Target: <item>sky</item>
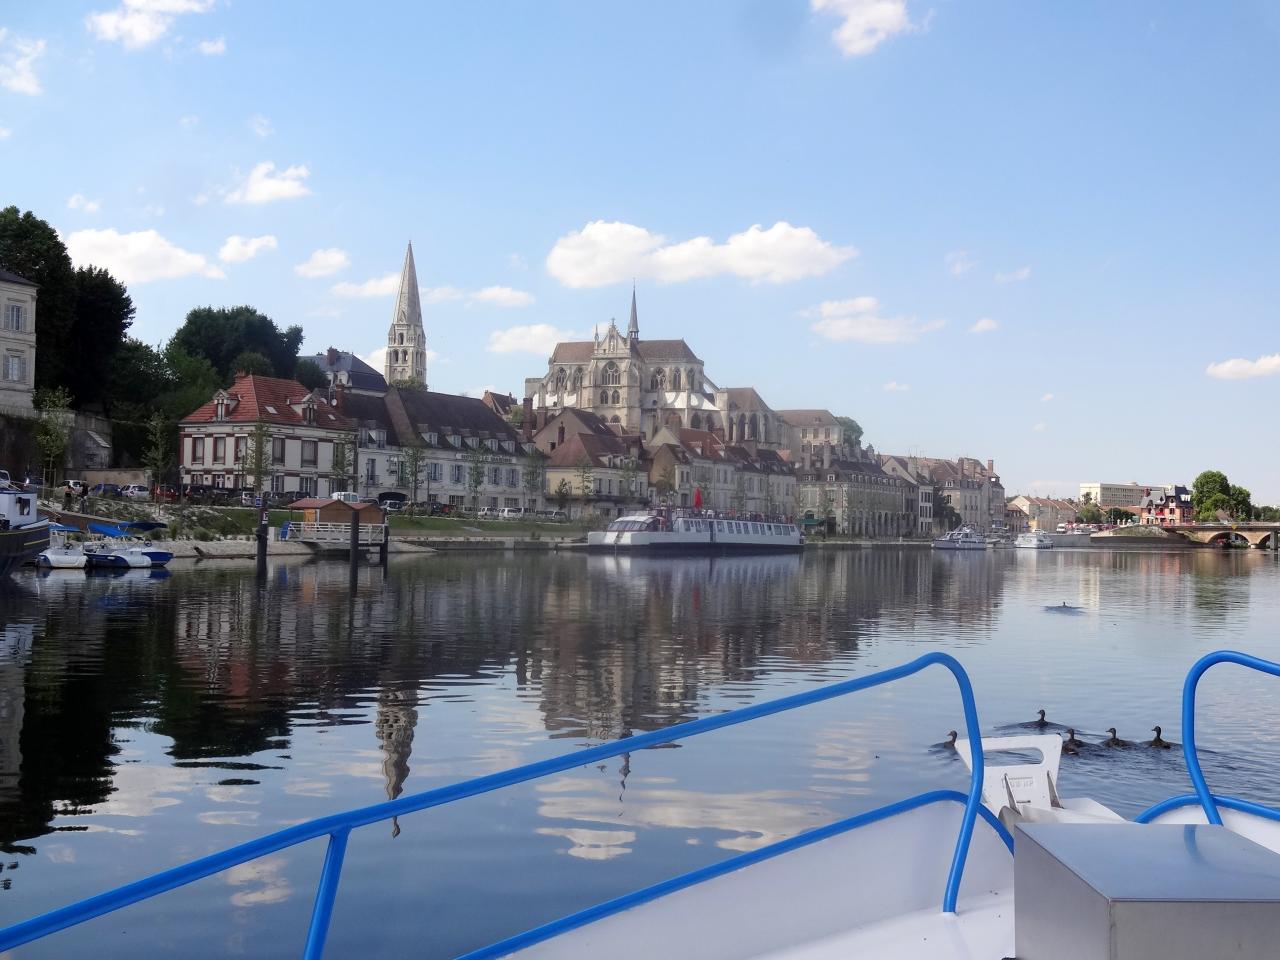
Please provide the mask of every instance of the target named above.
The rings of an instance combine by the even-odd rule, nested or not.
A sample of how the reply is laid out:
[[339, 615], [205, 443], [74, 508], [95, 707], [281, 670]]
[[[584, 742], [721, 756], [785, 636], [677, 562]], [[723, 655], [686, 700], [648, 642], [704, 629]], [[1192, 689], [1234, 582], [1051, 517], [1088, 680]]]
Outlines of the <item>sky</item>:
[[757, 0], [623, 4], [161, 0], [23, 3], [0, 2], [0, 203], [31, 210], [57, 227], [76, 262], [105, 266], [126, 283], [137, 307], [134, 336], [161, 344], [194, 306], [247, 304], [305, 331], [304, 353], [334, 346], [379, 359], [406, 244], [412, 240], [422, 293], [432, 389], [476, 395], [488, 386], [522, 395], [524, 378], [544, 374], [551, 343], [626, 319], [635, 282], [642, 337], [687, 339], [719, 386], [755, 386], [773, 408], [824, 407], [859, 420], [877, 451], [994, 460], [1009, 493], [1074, 494], [1080, 481], [1189, 482], [1201, 469], [1219, 468], [1265, 503], [1280, 502], [1280, 449], [1269, 428], [1280, 402], [1280, 122], [1280, 4], [1264, 3], [843, 0]]

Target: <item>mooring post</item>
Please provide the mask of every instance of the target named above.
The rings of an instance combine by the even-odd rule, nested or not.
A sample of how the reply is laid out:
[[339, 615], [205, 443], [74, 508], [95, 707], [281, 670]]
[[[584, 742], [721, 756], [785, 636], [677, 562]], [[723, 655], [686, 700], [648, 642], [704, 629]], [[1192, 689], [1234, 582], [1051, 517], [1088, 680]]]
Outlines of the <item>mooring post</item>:
[[269, 529], [269, 511], [263, 504], [261, 497], [257, 497], [257, 502], [260, 512], [257, 533], [256, 556], [256, 575], [259, 580], [265, 580], [267, 573], [267, 553]]
[[350, 546], [349, 561], [354, 568], [358, 560], [359, 548], [359, 510], [353, 505], [351, 505], [350, 538], [349, 542]]
[[382, 526], [382, 538], [379, 549], [379, 558], [380, 564], [384, 567], [388, 565], [389, 542], [389, 524], [385, 523]]

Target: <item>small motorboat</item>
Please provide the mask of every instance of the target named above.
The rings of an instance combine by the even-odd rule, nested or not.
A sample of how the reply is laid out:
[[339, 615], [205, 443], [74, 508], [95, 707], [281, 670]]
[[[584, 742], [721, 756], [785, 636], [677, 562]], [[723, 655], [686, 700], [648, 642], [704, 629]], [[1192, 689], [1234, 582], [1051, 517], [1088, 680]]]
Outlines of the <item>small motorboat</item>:
[[985, 537], [966, 526], [962, 526], [934, 540], [932, 545], [934, 549], [943, 550], [986, 550], [988, 545]]
[[1015, 547], [1023, 549], [1049, 549], [1053, 548], [1053, 542], [1047, 533], [1040, 530], [1033, 530], [1019, 534], [1014, 543]]
[[49, 526], [50, 536], [50, 546], [36, 557], [36, 565], [43, 568], [55, 570], [83, 570], [87, 564], [87, 556], [82, 543], [69, 541], [68, 535], [81, 533], [80, 528], [52, 522]]
[[89, 529], [105, 538], [85, 547], [89, 568], [140, 569], [165, 566], [172, 558], [172, 553], [155, 547], [151, 541], [142, 539], [140, 534], [165, 527], [165, 524], [151, 521], [135, 521], [116, 527], [95, 523], [89, 523]]

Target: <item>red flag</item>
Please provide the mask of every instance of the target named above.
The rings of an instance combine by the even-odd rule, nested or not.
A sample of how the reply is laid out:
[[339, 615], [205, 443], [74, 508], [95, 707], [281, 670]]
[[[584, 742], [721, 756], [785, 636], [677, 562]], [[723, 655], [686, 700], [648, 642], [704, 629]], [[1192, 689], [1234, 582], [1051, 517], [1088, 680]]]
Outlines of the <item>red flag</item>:
[[695, 488], [694, 507], [700, 509], [702, 506], [702, 496], [700, 487]]

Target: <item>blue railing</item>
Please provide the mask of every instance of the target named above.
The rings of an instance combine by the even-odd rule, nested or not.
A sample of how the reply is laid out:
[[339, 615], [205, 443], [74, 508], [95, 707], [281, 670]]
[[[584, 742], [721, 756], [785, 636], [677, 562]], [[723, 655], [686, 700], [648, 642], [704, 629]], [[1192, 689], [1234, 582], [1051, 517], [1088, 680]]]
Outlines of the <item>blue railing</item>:
[[1195, 793], [1164, 800], [1141, 813], [1134, 819], [1140, 823], [1146, 823], [1171, 810], [1198, 803], [1202, 806], [1208, 823], [1222, 825], [1220, 806], [1273, 820], [1280, 820], [1280, 811], [1258, 804], [1232, 797], [1213, 795], [1209, 789], [1202, 771], [1195, 739], [1195, 715], [1196, 693], [1199, 680], [1210, 667], [1222, 663], [1232, 663], [1280, 678], [1280, 664], [1235, 651], [1223, 650], [1205, 655], [1192, 666], [1184, 682], [1182, 705], [1183, 750], [1187, 768]]
[[0, 930], [1, 952], [303, 842], [327, 836], [328, 843], [303, 954], [305, 960], [319, 960], [323, 952], [350, 833], [353, 829], [652, 747], [832, 699], [901, 679], [938, 664], [951, 672], [959, 688], [973, 760], [968, 794], [936, 790], [823, 827], [623, 896], [465, 955], [468, 960], [499, 956], [659, 896], [866, 824], [937, 802], [963, 802], [964, 810], [944, 891], [942, 910], [954, 913], [976, 818], [982, 816], [1012, 851], [1012, 838], [981, 803], [984, 763], [976, 707], [969, 678], [959, 663], [946, 653], [932, 652], [895, 668], [824, 686], [810, 691], [645, 733], [463, 782], [299, 824], [170, 869]]

